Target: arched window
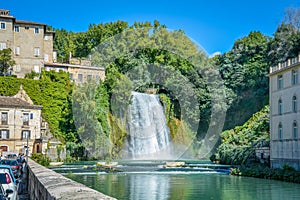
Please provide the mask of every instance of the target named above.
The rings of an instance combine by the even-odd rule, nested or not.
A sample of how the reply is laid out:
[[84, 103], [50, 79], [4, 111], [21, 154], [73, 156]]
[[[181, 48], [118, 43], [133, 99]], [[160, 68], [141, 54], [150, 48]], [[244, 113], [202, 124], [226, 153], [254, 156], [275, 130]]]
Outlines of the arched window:
[[298, 136], [298, 132], [297, 123], [295, 120], [293, 123], [293, 137], [295, 140]]
[[283, 138], [283, 132], [282, 125], [283, 124], [279, 123], [278, 130], [278, 138], [281, 139]]
[[292, 84], [295, 85], [298, 83], [298, 75], [297, 70], [292, 70]]
[[295, 96], [293, 96], [292, 103], [293, 112], [297, 112], [297, 97]]
[[283, 75], [278, 75], [278, 89], [282, 89], [283, 87]]
[[278, 104], [278, 114], [281, 115], [282, 113], [282, 109], [283, 111], [282, 106], [283, 108], [282, 104], [282, 100], [280, 99], [279, 99]]

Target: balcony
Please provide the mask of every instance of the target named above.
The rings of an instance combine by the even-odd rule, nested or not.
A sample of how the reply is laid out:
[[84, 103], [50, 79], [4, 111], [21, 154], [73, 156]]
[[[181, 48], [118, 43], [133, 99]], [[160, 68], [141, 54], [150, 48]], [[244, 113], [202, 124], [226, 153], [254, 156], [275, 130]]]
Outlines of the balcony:
[[300, 64], [300, 51], [298, 55], [298, 56], [293, 58], [289, 58], [287, 61], [280, 63], [278, 63], [278, 65], [271, 67], [270, 68], [270, 74], [272, 74], [278, 71], [280, 71], [287, 68], [294, 66], [298, 64]]

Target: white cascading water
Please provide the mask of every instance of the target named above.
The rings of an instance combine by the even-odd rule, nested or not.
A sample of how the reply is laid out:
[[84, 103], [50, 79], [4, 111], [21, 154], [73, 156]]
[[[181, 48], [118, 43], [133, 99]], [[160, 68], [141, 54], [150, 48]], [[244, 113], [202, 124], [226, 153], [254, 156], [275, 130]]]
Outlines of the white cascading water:
[[168, 127], [166, 123], [166, 119], [163, 107], [160, 102], [158, 95], [140, 93], [136, 92], [132, 92], [132, 101], [129, 107], [129, 117], [127, 127], [128, 140], [125, 144], [127, 155], [134, 159], [162, 159], [169, 158], [169, 152], [171, 144], [170, 139], [170, 132]]

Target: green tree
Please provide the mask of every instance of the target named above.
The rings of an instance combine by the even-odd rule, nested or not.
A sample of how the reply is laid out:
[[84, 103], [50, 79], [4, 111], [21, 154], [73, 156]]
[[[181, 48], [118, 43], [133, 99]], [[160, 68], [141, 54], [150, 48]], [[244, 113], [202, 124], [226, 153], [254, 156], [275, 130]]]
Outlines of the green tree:
[[108, 127], [104, 127], [104, 130], [102, 125], [107, 125], [108, 118], [106, 119], [102, 117], [105, 116], [105, 113], [101, 113], [98, 111], [105, 111], [105, 106], [100, 104], [105, 102], [105, 98], [100, 96], [100, 88], [97, 93], [97, 85], [92, 82], [88, 83], [83, 83], [82, 85], [78, 85], [73, 92], [73, 111], [74, 121], [79, 135], [83, 145], [89, 153], [89, 157], [92, 158], [101, 159], [110, 158], [111, 144], [107, 131]]
[[3, 75], [7, 75], [7, 74], [11, 69], [12, 66], [15, 65], [15, 62], [12, 57], [12, 50], [8, 48], [9, 49], [6, 49], [0, 50], [0, 73]]
[[286, 9], [284, 17], [281, 24], [278, 27], [274, 34], [274, 36], [269, 45], [268, 56], [269, 54], [269, 64], [270, 66], [274, 66], [278, 64], [279, 62], [283, 62], [292, 57], [296, 57], [300, 51], [300, 17], [299, 19], [300, 13], [300, 8], [291, 7], [287, 9]]
[[224, 130], [233, 128], [237, 125], [241, 125], [250, 118], [253, 113], [259, 110], [268, 103], [268, 78], [267, 76], [269, 68], [268, 57], [268, 46], [271, 39], [259, 32], [255, 31], [250, 33], [249, 35], [235, 41], [232, 49], [228, 52], [213, 58], [220, 70], [220, 73], [226, 87], [226, 94], [227, 102], [230, 107], [227, 112]]

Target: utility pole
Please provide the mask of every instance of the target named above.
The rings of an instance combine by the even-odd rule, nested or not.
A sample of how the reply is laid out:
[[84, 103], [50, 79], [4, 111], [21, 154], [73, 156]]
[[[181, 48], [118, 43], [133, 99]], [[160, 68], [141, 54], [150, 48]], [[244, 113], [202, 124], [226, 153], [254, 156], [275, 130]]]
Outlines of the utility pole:
[[29, 136], [28, 132], [26, 132], [27, 134], [26, 133], [27, 142], [26, 155], [26, 163], [28, 163], [28, 159], [29, 145]]

